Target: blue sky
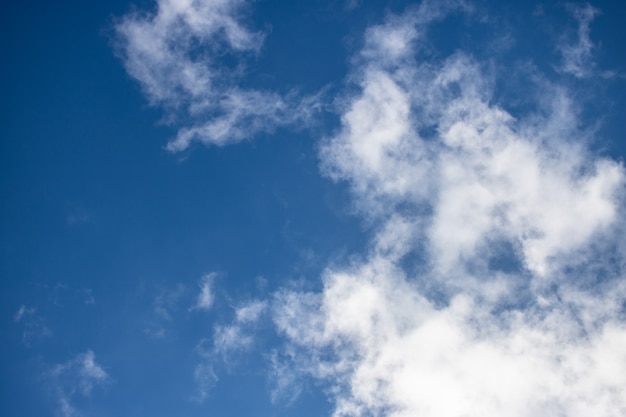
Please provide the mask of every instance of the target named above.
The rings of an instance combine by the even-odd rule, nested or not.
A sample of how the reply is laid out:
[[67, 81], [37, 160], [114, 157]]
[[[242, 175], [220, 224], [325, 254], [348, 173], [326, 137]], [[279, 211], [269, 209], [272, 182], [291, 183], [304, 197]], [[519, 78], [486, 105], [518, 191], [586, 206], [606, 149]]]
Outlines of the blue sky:
[[0, 126], [0, 354], [0, 411], [8, 416], [149, 416], [153, 417], [238, 416], [626, 416], [626, 175], [625, 6], [618, 2], [350, 1], [147, 0], [143, 1], [7, 3], [1, 7], [2, 119]]

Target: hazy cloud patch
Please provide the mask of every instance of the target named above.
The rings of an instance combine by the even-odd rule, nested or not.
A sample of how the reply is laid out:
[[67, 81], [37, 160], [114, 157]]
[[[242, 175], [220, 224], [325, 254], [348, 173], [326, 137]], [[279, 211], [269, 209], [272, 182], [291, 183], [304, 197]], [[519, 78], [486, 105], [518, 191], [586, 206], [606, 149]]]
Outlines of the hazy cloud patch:
[[66, 417], [80, 416], [85, 415], [73, 404], [77, 398], [89, 398], [94, 388], [99, 386], [103, 386], [111, 382], [112, 380], [108, 373], [96, 362], [94, 353], [90, 350], [84, 353], [76, 355], [74, 358], [64, 363], [55, 365], [48, 373], [47, 376], [53, 390], [53, 393], [57, 402], [59, 415]]

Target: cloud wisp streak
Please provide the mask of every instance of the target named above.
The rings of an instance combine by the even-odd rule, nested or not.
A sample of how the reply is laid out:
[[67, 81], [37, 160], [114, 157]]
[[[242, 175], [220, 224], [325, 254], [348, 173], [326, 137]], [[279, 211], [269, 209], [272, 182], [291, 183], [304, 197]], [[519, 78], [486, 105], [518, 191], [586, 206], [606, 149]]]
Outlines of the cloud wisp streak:
[[268, 310], [268, 302], [264, 300], [252, 300], [235, 308], [235, 318], [228, 324], [218, 324], [213, 327], [213, 334], [211, 338], [203, 338], [197, 345], [195, 350], [202, 359], [195, 367], [194, 376], [197, 386], [197, 393], [195, 399], [201, 402], [207, 398], [211, 389], [219, 379], [215, 369], [223, 366], [230, 367], [235, 361], [235, 357], [240, 354], [249, 351], [254, 347], [256, 327]]
[[[274, 92], [239, 87], [238, 83], [245, 72], [245, 58], [256, 55], [262, 46], [264, 34], [250, 30], [241, 23], [247, 4], [246, 0], [200, 0], [196, 1], [158, 0], [156, 12], [135, 12], [122, 17], [115, 26], [119, 53], [130, 76], [139, 81], [151, 104], [162, 106], [180, 127], [175, 138], [165, 146], [170, 152], [181, 152], [197, 141], [206, 145], [224, 145], [251, 138], [261, 132], [270, 132], [278, 126], [297, 123], [301, 126], [309, 121], [319, 105], [319, 96], [300, 98], [294, 92], [283, 96]], [[223, 64], [225, 55], [233, 61], [232, 65]]]
[[111, 378], [105, 370], [96, 362], [94, 353], [90, 350], [78, 355], [72, 359], [64, 363], [56, 365], [48, 372], [48, 377], [52, 385], [53, 393], [58, 404], [58, 411], [61, 416], [66, 417], [72, 417], [84, 415], [74, 406], [74, 400], [78, 397], [86, 398], [90, 397], [93, 389], [97, 386], [101, 386], [111, 382]]
[[202, 310], [206, 311], [210, 309], [213, 305], [214, 301], [213, 286], [216, 275], [215, 273], [209, 273], [202, 276], [199, 285], [200, 291], [197, 297], [196, 303], [190, 310]]
[[595, 46], [590, 37], [590, 26], [592, 22], [599, 13], [599, 10], [586, 3], [585, 5], [570, 5], [569, 10], [576, 20], [578, 24], [577, 35], [574, 40], [563, 39], [558, 46], [558, 48], [562, 55], [561, 71], [579, 78], [587, 78], [595, 73], [595, 66], [593, 60], [593, 53]]
[[567, 88], [541, 80], [533, 87], [537, 111], [516, 115], [494, 100], [493, 74], [471, 56], [460, 51], [438, 62], [420, 60], [428, 23], [439, 15], [423, 3], [422, 8], [369, 29], [351, 77], [358, 92], [344, 99], [341, 128], [323, 144], [321, 154], [325, 174], [350, 184], [357, 209], [376, 227], [365, 259], [325, 271], [322, 292], [278, 291], [273, 307], [275, 324], [287, 341], [283, 363], [274, 364], [281, 374], [308, 375], [327, 383], [335, 404], [334, 416], [441, 416], [622, 415], [626, 412], [626, 343], [624, 276], [626, 258], [618, 236], [623, 228], [624, 168], [620, 163], [593, 155], [585, 146], [587, 139]]

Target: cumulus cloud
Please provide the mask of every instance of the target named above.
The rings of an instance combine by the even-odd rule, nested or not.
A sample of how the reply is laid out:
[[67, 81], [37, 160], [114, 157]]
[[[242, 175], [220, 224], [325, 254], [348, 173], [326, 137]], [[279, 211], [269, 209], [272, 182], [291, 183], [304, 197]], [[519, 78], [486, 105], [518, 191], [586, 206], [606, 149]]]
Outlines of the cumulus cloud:
[[[594, 415], [617, 416], [626, 414], [625, 252], [621, 246], [625, 174], [622, 164], [593, 154], [586, 147], [589, 137], [567, 88], [537, 76], [529, 80], [523, 93], [534, 97], [535, 109], [515, 113], [496, 100], [494, 74], [470, 55], [459, 51], [440, 61], [424, 60], [421, 48], [427, 41], [427, 26], [443, 14], [424, 3], [422, 7], [367, 30], [363, 51], [354, 59], [353, 92], [342, 100], [340, 129], [323, 143], [321, 153], [323, 171], [333, 179], [349, 183], [357, 210], [374, 226], [370, 247], [362, 260], [325, 271], [322, 292], [278, 291], [273, 306], [274, 323], [287, 342], [281, 354], [271, 362], [279, 381], [291, 381], [305, 374], [328, 384], [336, 416], [523, 416], [542, 415], [585, 416]], [[595, 12], [589, 11], [581, 17], [582, 34], [588, 38], [588, 25]]]
[[273, 92], [238, 87], [237, 83], [245, 72], [245, 60], [247, 56], [257, 54], [262, 46], [264, 35], [246, 28], [242, 22], [247, 3], [243, 0], [158, 0], [155, 12], [132, 12], [116, 22], [116, 29], [119, 53], [130, 76], [139, 81], [151, 104], [162, 106], [183, 126], [165, 148], [173, 152], [183, 151], [194, 142], [223, 145], [251, 137], [260, 132], [271, 131], [277, 126], [296, 122], [305, 123], [312, 115], [318, 104], [318, 97], [299, 98], [294, 92], [283, 96]]
[[91, 396], [92, 391], [95, 386], [101, 386], [111, 381], [111, 379], [107, 372], [96, 362], [94, 353], [90, 350], [78, 355], [72, 359], [62, 364], [55, 365], [50, 371], [48, 375], [53, 387], [54, 395], [58, 404], [58, 411], [61, 416], [66, 417], [80, 416], [82, 414], [73, 404], [75, 397], [81, 397], [86, 398]]

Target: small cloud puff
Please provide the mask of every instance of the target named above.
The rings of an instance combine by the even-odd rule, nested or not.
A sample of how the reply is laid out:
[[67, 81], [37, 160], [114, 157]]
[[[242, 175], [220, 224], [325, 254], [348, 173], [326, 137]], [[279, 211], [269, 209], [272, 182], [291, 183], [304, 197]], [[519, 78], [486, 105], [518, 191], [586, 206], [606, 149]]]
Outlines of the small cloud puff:
[[213, 272], [213, 273], [204, 274], [200, 281], [199, 285], [200, 291], [197, 297], [196, 303], [190, 310], [202, 310], [207, 311], [212, 307], [214, 302], [213, 285], [215, 279], [217, 274]]

